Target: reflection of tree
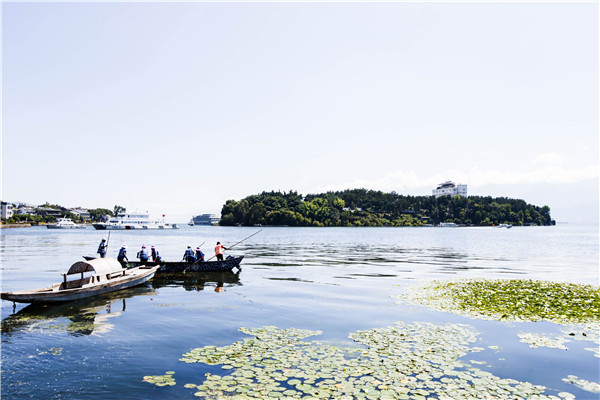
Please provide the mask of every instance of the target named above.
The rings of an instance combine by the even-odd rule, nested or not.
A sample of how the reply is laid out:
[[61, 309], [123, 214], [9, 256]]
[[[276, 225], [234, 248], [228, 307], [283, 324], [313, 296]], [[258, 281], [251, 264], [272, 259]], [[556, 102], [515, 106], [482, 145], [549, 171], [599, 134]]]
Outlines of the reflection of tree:
[[212, 286], [214, 284], [218, 287], [222, 288], [225, 284], [229, 284], [229, 286], [241, 285], [239, 278], [239, 271], [235, 273], [228, 271], [222, 271], [218, 272], [188, 272], [183, 274], [181, 273], [162, 273], [155, 275], [151, 282], [154, 289], [170, 286], [182, 286], [187, 291], [194, 291], [203, 290], [206, 285]]
[[[144, 285], [86, 299], [52, 305], [40, 304], [32, 304], [26, 307], [2, 320], [1, 327], [2, 333], [8, 335], [28, 329], [32, 329], [38, 325], [44, 328], [58, 328], [63, 329], [75, 336], [88, 335], [95, 333], [103, 333], [113, 326], [107, 322], [109, 318], [118, 316], [125, 311], [126, 304], [125, 299], [141, 295], [154, 295], [156, 290]], [[61, 318], [69, 319], [66, 323], [62, 323]]]

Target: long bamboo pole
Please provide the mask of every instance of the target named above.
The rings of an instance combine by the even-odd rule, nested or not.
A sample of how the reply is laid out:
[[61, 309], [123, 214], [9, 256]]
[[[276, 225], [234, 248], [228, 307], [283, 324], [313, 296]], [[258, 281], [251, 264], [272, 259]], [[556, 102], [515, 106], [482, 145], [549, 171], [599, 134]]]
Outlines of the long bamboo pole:
[[[236, 243], [226, 249], [228, 250], [239, 244], [257, 234], [262, 231], [262, 229], [245, 238]], [[207, 260], [208, 261], [209, 261], [213, 258], [217, 256], [215, 255], [214, 255]]]

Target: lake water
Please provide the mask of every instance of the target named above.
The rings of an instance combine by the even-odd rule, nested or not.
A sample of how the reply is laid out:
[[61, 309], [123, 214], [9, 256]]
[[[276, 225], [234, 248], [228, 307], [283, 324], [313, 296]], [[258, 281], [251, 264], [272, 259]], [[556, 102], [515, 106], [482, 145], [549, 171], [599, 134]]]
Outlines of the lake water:
[[[487, 349], [476, 356], [487, 363], [478, 367], [502, 378], [510, 378], [548, 387], [547, 395], [566, 391], [584, 400], [599, 396], [562, 381], [569, 374], [593, 382], [599, 382], [599, 359], [586, 349], [597, 344], [575, 341], [568, 343], [568, 349], [532, 348], [519, 341], [518, 332], [533, 332], [561, 335], [562, 326], [550, 323], [512, 323], [478, 320], [399, 303], [396, 297], [410, 286], [434, 279], [475, 278], [526, 278], [599, 285], [598, 227], [559, 225], [552, 227], [476, 228], [266, 228], [227, 253], [244, 256], [241, 272], [158, 276], [146, 285], [97, 298], [55, 306], [36, 307], [2, 301], [1, 395], [3, 399], [192, 399], [196, 390], [183, 387], [185, 383], [202, 383], [205, 373], [219, 373], [221, 367], [180, 362], [181, 355], [195, 347], [228, 345], [247, 336], [237, 330], [241, 327], [255, 328], [270, 325], [280, 328], [297, 328], [324, 331], [310, 340], [352, 345], [348, 335], [356, 331], [390, 326], [398, 321], [469, 324], [480, 333], [476, 345]], [[101, 238], [106, 238], [109, 233], [92, 229], [61, 231], [37, 227], [1, 230], [0, 257], [2, 272], [2, 292], [42, 287], [61, 280], [60, 274], [84, 255], [94, 255]], [[126, 242], [131, 259], [143, 244], [156, 246], [165, 260], [180, 260], [187, 246], [200, 246], [209, 257], [217, 240], [228, 246], [256, 232], [259, 228], [183, 226], [173, 231], [111, 231], [108, 256], [115, 257], [119, 247]], [[177, 386], [160, 387], [141, 381], [145, 375], [161, 375], [174, 370]], [[498, 346], [498, 350], [489, 350], [488, 346]]]

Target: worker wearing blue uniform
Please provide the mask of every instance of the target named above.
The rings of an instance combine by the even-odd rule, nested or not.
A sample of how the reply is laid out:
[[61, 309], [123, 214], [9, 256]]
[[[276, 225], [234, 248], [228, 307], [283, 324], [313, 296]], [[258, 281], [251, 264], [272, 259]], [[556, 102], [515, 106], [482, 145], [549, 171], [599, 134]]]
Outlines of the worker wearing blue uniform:
[[147, 262], [149, 260], [149, 256], [146, 250], [146, 246], [144, 245], [142, 245], [142, 249], [138, 253], [138, 258], [139, 258], [141, 263], [143, 264]]
[[158, 251], [156, 250], [155, 246], [152, 245], [151, 248], [151, 258], [153, 262], [160, 262], [161, 260], [161, 258]]
[[195, 257], [194, 252], [191, 247], [192, 246], [188, 246], [183, 256], [184, 260], [191, 263], [195, 261]]
[[204, 262], [204, 258], [205, 256], [203, 252], [201, 251], [200, 247], [197, 247], [195, 251], [195, 257], [197, 262]]
[[127, 246], [128, 245], [124, 244], [119, 251], [119, 253], [117, 259], [118, 261], [122, 263], [128, 261], [128, 259], [126, 253]]
[[100, 254], [100, 257], [103, 258], [106, 256], [106, 247], [107, 249], [106, 240], [104, 239], [102, 239], [97, 251], [98, 254]]

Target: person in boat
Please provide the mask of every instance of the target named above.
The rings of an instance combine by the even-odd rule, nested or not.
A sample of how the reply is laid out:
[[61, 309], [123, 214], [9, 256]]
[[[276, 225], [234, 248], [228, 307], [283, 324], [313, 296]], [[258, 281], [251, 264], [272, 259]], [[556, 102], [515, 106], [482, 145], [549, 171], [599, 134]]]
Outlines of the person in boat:
[[161, 260], [161, 258], [158, 251], [156, 249], [154, 245], [152, 245], [151, 248], [151, 258], [153, 262], [160, 262]]
[[195, 251], [195, 257], [197, 262], [204, 262], [205, 260], [205, 256], [203, 252], [201, 251], [200, 247], [197, 247]]
[[128, 245], [124, 244], [123, 245], [119, 251], [117, 258], [118, 261], [122, 263], [124, 262], [128, 262], [128, 259], [126, 253], [127, 246]]
[[186, 261], [191, 263], [195, 262], [195, 257], [194, 252], [191, 247], [192, 246], [188, 246], [184, 254], [183, 259]]
[[140, 251], [138, 252], [137, 256], [140, 260], [141, 263], [144, 264], [149, 261], [149, 256], [146, 250], [146, 246], [144, 245], [142, 245], [142, 247]]
[[107, 250], [106, 240], [103, 238], [100, 243], [97, 252], [101, 258], [105, 258]]
[[217, 260], [222, 261], [223, 261], [224, 250], [228, 250], [228, 248], [227, 248], [218, 242], [215, 248], [215, 253]]

